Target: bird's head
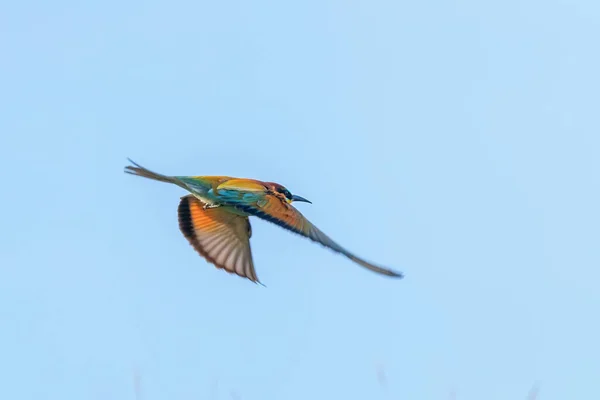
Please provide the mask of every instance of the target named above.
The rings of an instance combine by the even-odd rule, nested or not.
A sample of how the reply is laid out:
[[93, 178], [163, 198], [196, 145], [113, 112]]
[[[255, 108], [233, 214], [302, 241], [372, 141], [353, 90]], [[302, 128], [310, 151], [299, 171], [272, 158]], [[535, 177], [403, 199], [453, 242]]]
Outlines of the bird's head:
[[288, 203], [292, 203], [293, 201], [302, 202], [312, 203], [312, 202], [300, 196], [296, 195], [292, 195], [290, 191], [282, 185], [275, 183], [270, 183], [269, 185], [272, 192], [275, 195]]

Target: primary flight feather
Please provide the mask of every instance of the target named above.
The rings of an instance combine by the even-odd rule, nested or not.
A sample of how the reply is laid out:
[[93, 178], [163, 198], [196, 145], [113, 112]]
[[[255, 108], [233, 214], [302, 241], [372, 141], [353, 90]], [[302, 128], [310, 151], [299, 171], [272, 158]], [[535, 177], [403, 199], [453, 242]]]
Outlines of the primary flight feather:
[[250, 179], [225, 176], [167, 176], [151, 171], [128, 159], [134, 165], [125, 167], [125, 172], [131, 174], [179, 186], [191, 193], [181, 198], [178, 209], [179, 226], [182, 233], [198, 253], [215, 266], [260, 284], [256, 274], [249, 241], [252, 233], [248, 216], [254, 216], [276, 224], [283, 228], [308, 238], [345, 256], [360, 265], [372, 271], [391, 277], [402, 278], [403, 274], [368, 262], [356, 256], [336, 243], [305, 218], [291, 203], [295, 201], [300, 202], [311, 202], [300, 196], [291, 194], [289, 190], [280, 184]]

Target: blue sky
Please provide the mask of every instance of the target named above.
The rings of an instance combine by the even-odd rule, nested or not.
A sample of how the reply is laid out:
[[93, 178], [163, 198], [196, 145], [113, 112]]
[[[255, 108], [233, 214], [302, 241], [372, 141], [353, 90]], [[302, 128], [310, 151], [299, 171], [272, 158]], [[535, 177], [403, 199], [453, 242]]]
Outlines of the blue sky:
[[[542, 400], [600, 398], [599, 251], [600, 226], [599, 137], [600, 4], [594, 1], [330, 1], [278, 2], [110, 1], [4, 2], [0, 7], [0, 108], [0, 164], [3, 184], [0, 274], [0, 399], [134, 399], [134, 375], [140, 375], [143, 399], [421, 399], [523, 399], [536, 383]], [[314, 202], [297, 206], [321, 229], [360, 256], [405, 272], [405, 280], [392, 280], [370, 273], [340, 256], [263, 221], [253, 220], [253, 250], [258, 274], [267, 289], [214, 269], [195, 253], [178, 230], [176, 209], [182, 189], [125, 175], [126, 156], [165, 174], [243, 176], [279, 182]], [[387, 386], [378, 381], [379, 370], [385, 371]]]

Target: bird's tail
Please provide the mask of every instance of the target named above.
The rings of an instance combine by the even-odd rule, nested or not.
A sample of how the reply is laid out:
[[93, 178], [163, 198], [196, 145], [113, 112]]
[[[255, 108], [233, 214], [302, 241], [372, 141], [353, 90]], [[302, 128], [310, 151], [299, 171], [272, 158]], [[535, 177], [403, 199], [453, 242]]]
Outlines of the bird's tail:
[[128, 161], [134, 165], [133, 166], [129, 165], [125, 167], [125, 173], [143, 177], [154, 180], [162, 182], [171, 183], [184, 187], [180, 181], [175, 177], [163, 175], [149, 170], [136, 163], [128, 158]]

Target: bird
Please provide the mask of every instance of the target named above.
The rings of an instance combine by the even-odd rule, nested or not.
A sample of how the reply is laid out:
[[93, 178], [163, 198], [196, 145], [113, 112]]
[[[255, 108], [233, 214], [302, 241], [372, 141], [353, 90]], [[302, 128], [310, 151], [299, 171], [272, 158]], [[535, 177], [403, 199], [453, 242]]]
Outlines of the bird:
[[181, 197], [178, 207], [178, 220], [180, 231], [190, 244], [206, 261], [223, 270], [262, 285], [256, 274], [250, 243], [252, 232], [249, 216], [255, 217], [275, 224], [287, 230], [316, 242], [327, 248], [345, 256], [357, 264], [376, 273], [393, 278], [404, 278], [403, 273], [377, 265], [360, 258], [335, 242], [307, 219], [292, 203], [297, 202], [313, 203], [303, 197], [292, 193], [281, 184], [253, 179], [224, 176], [168, 176], [151, 171], [128, 158], [131, 165], [125, 166], [125, 173], [179, 186], [189, 193]]

